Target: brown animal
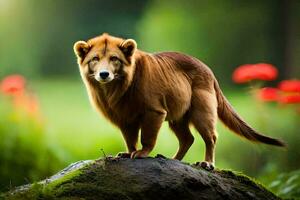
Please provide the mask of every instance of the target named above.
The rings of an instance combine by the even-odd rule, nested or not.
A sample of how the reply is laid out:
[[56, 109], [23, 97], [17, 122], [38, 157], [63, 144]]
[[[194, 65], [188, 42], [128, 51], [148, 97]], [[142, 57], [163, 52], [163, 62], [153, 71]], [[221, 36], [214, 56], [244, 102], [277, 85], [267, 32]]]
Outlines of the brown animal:
[[[86, 41], [79, 41], [75, 43], [74, 50], [77, 56], [81, 75], [86, 87], [91, 101], [95, 108], [120, 129], [127, 144], [128, 152], [119, 155], [134, 158], [147, 157], [154, 147], [160, 127], [164, 121], [168, 121], [170, 127], [179, 140], [179, 148], [174, 158], [180, 160], [184, 157], [194, 140], [189, 128], [189, 123], [193, 124], [202, 137], [206, 146], [205, 161], [200, 163], [202, 167], [210, 170], [214, 168], [214, 151], [217, 138], [216, 125], [218, 117], [224, 122], [226, 126], [239, 135], [252, 141], [279, 146], [284, 146], [283, 142], [260, 134], [250, 127], [233, 109], [223, 94], [213, 73], [206, 65], [197, 59], [190, 56], [174, 52], [165, 52], [152, 54], [138, 50], [136, 42], [131, 39], [123, 39], [104, 34]], [[141, 128], [141, 137], [142, 149], [137, 150], [138, 135]]]

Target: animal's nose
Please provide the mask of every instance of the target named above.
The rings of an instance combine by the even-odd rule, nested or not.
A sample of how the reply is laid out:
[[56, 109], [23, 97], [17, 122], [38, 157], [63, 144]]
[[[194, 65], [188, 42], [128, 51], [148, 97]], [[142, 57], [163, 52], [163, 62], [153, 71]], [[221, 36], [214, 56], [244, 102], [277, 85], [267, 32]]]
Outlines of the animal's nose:
[[106, 79], [109, 75], [109, 72], [107, 71], [101, 71], [100, 74], [99, 74], [102, 79]]

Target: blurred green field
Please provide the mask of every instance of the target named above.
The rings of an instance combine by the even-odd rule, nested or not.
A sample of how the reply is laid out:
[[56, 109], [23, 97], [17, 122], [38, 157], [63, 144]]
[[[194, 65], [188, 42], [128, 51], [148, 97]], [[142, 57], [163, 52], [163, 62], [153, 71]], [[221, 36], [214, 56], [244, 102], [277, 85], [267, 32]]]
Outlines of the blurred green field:
[[[39, 98], [46, 128], [46, 135], [48, 143], [53, 146], [64, 163], [68, 163], [82, 159], [93, 159], [103, 156], [101, 149], [108, 155], [114, 155], [121, 151], [126, 151], [125, 146], [120, 131], [93, 109], [89, 103], [85, 88], [81, 80], [79, 79], [67, 80], [60, 79], [52, 80], [33, 81], [30, 86], [37, 94]], [[219, 136], [216, 155], [216, 165], [220, 168], [228, 168], [245, 172], [252, 175], [257, 176], [265, 170], [276, 169], [280, 166], [280, 162], [285, 162], [289, 163], [288, 157], [289, 151], [263, 145], [254, 144], [238, 137], [225, 128], [223, 124], [219, 121], [218, 126]], [[288, 141], [292, 137], [300, 137], [295, 135], [297, 117], [290, 108], [280, 108], [276, 105], [266, 105], [255, 102], [245, 88], [233, 91], [225, 90], [225, 94], [236, 109], [247, 122], [260, 131], [270, 136], [282, 138]], [[155, 148], [151, 155], [162, 154], [170, 158], [176, 152], [178, 145], [177, 140], [168, 128], [167, 122], [162, 128]], [[194, 135], [196, 140], [184, 159], [184, 161], [192, 163], [203, 159], [204, 151], [204, 144], [199, 134], [193, 130]], [[292, 169], [297, 166], [288, 166], [284, 171]]]

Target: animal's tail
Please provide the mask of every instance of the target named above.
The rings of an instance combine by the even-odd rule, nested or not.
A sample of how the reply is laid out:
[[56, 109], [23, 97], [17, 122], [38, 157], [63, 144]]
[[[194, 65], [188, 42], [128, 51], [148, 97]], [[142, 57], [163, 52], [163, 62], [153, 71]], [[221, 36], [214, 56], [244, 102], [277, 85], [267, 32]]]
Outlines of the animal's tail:
[[259, 142], [267, 144], [272, 145], [283, 147], [287, 146], [286, 145], [283, 141], [266, 136], [259, 133], [249, 126], [237, 113], [230, 104], [226, 98], [223, 94], [219, 86], [217, 81], [215, 80], [214, 86], [216, 93], [218, 104], [218, 115], [219, 117], [226, 126], [240, 136], [241, 136], [251, 141], [255, 142]]

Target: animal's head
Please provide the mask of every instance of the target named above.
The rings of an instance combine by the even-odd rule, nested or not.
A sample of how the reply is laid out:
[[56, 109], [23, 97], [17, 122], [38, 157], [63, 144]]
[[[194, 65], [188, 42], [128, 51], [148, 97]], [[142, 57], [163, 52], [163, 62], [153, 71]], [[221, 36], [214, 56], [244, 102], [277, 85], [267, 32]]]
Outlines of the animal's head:
[[82, 76], [88, 79], [94, 79], [101, 83], [106, 83], [110, 82], [114, 80], [121, 79], [125, 77], [131, 77], [134, 70], [134, 56], [137, 49], [137, 45], [135, 41], [131, 39], [124, 40], [124, 39], [113, 37], [107, 34], [103, 34], [103, 35], [93, 38], [87, 41], [79, 41], [74, 44], [74, 51], [77, 56], [80, 69]]

